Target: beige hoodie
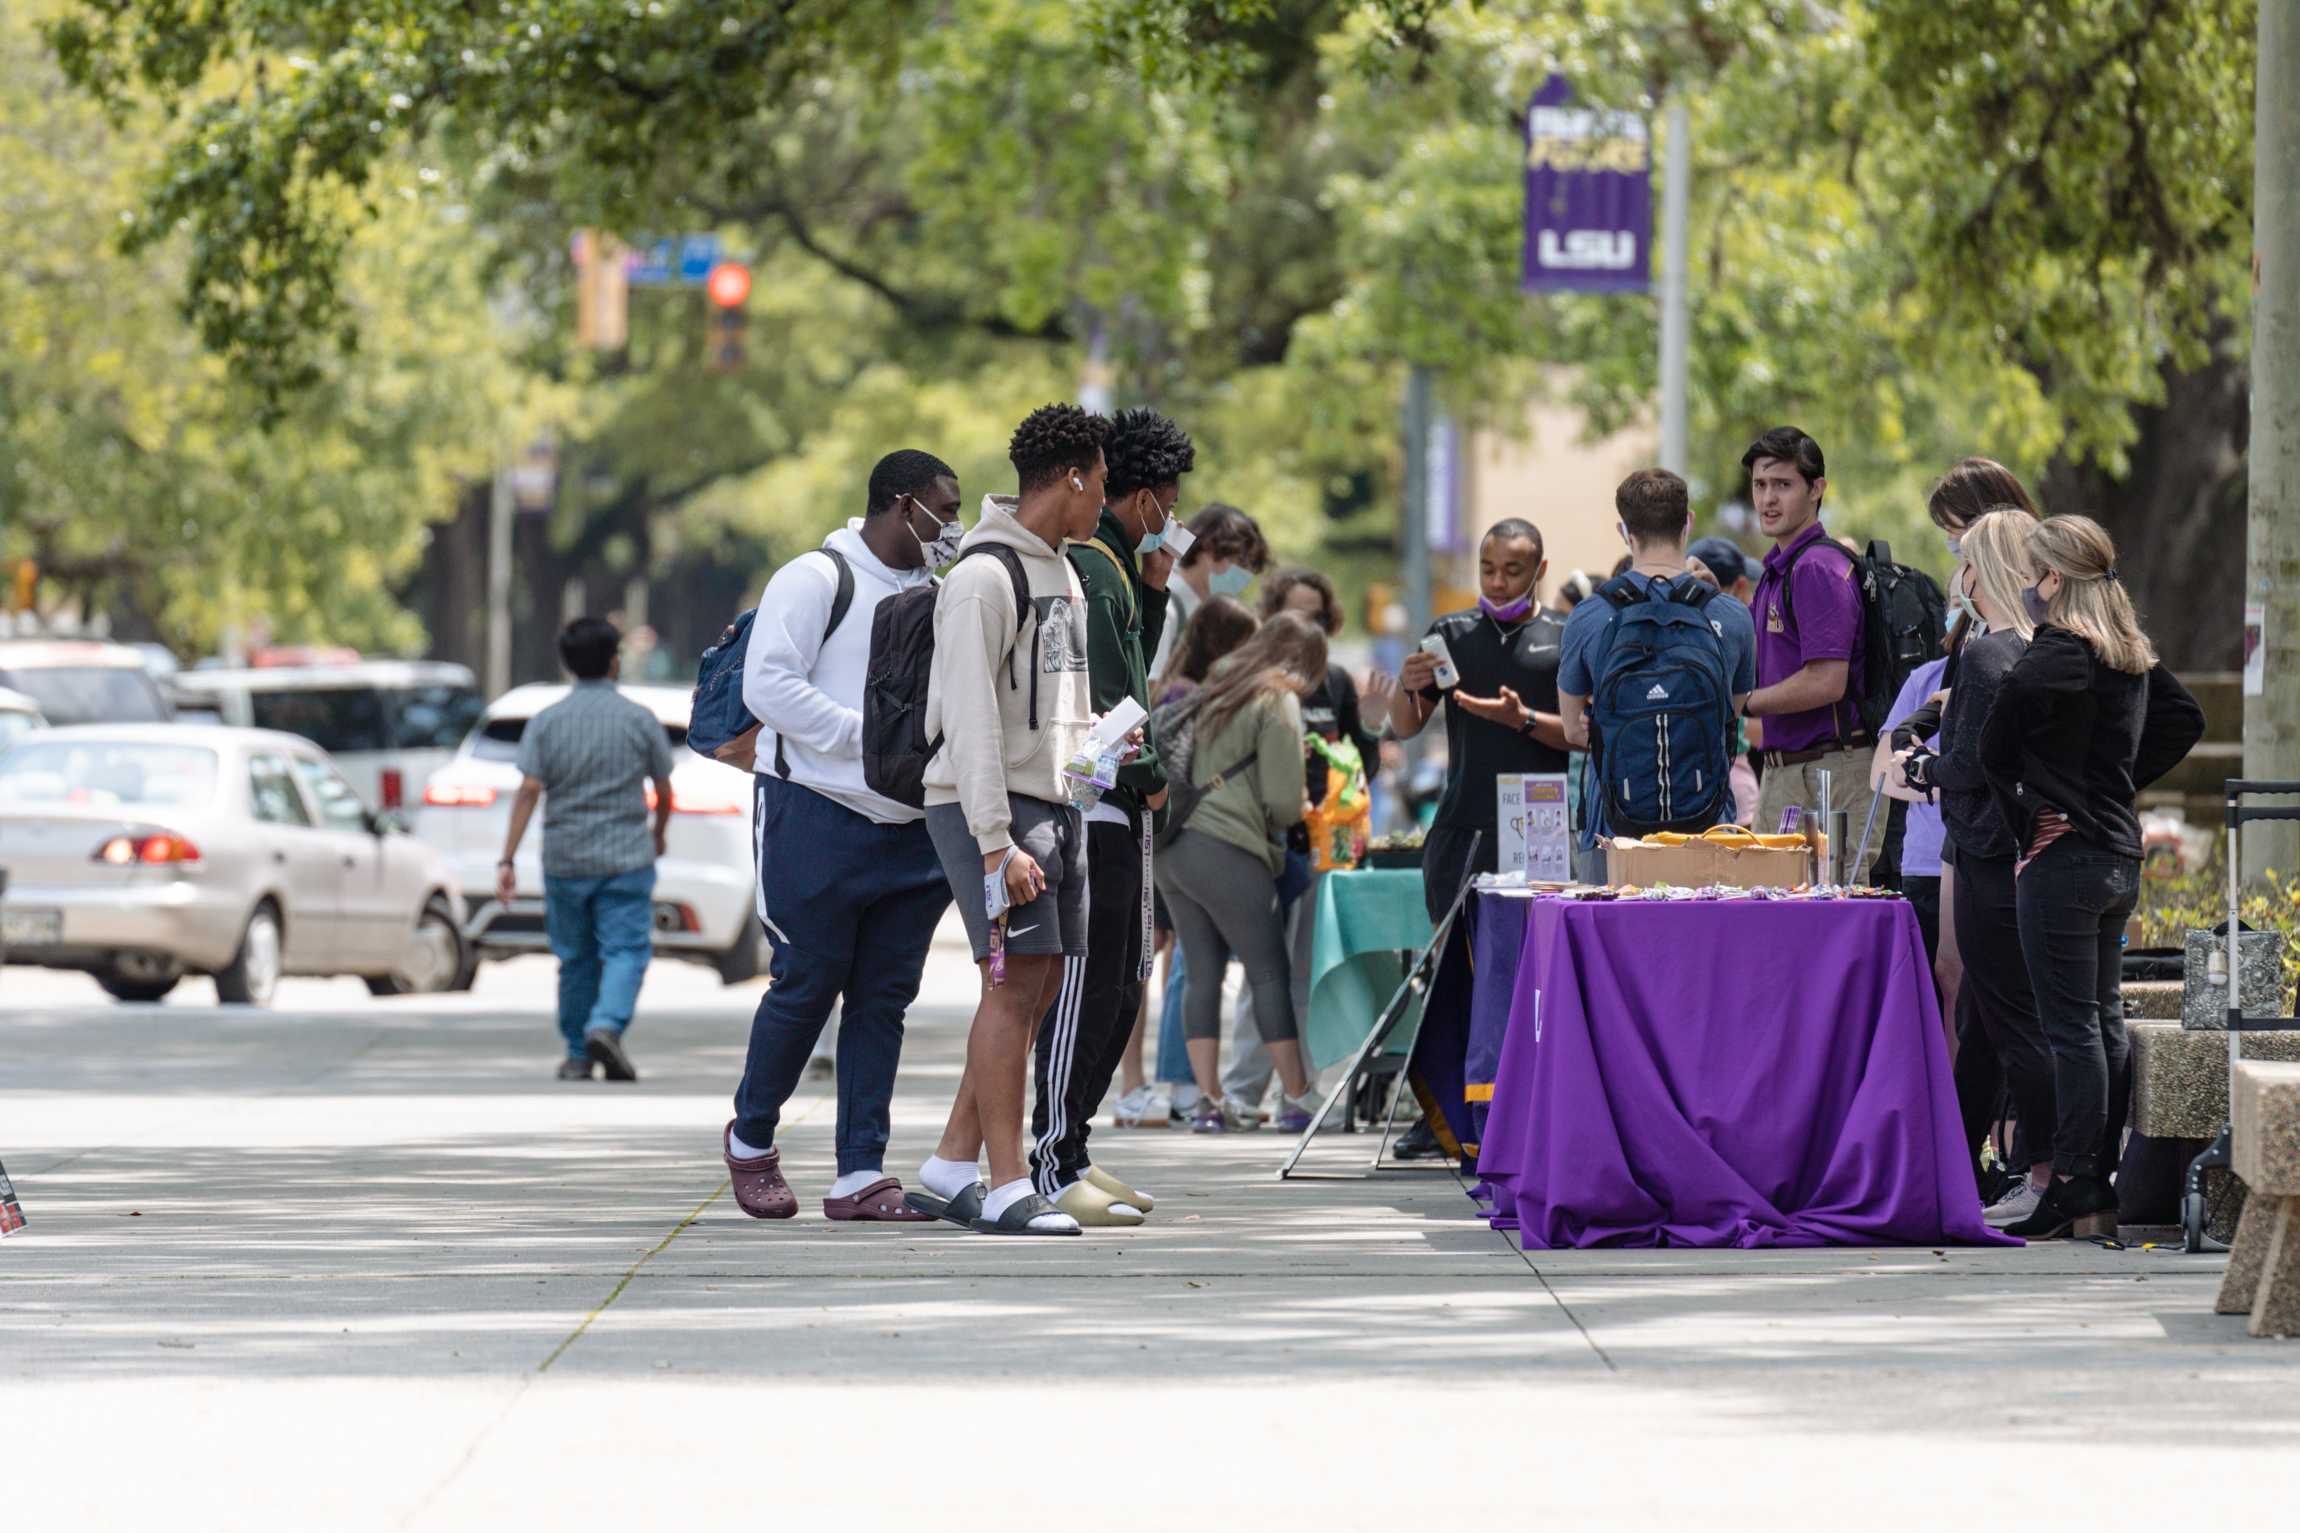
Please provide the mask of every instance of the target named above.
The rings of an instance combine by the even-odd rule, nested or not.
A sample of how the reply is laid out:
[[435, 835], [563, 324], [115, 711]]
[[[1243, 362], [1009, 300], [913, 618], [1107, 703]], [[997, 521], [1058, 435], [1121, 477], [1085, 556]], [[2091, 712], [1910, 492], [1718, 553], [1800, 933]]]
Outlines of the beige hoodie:
[[[1084, 592], [1068, 560], [1016, 520], [1014, 496], [985, 496], [979, 522], [962, 542], [962, 551], [1002, 543], [1019, 555], [1027, 578], [1033, 612], [1019, 628], [1013, 586], [1003, 563], [993, 554], [961, 559], [944, 579], [934, 615], [936, 643], [926, 706], [926, 737], [945, 739], [923, 774], [926, 806], [958, 803], [984, 855], [1011, 846], [1009, 793], [1060, 805], [1069, 799], [1060, 770], [1083, 741], [1092, 720]], [[1038, 656], [1036, 730], [1031, 729], [1033, 632]]]

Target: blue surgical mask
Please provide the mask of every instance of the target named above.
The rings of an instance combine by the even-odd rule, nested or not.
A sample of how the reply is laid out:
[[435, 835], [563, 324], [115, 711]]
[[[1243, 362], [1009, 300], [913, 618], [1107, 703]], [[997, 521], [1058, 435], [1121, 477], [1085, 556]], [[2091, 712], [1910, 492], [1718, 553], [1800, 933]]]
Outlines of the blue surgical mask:
[[1136, 554], [1144, 556], [1156, 552], [1163, 546], [1165, 535], [1164, 527], [1158, 531], [1145, 534], [1136, 546]]
[[1952, 578], [1952, 591], [1954, 606], [1971, 634], [1976, 635], [1987, 631], [1987, 624], [1962, 581]]
[[1209, 578], [1208, 587], [1211, 594], [1233, 597], [1240, 595], [1247, 589], [1254, 579], [1252, 572], [1239, 565], [1234, 565], [1229, 568], [1215, 573]]
[[1953, 533], [1944, 533], [1944, 541], [1948, 553], [1952, 560], [1961, 560], [1961, 535]]
[[2022, 589], [2021, 596], [2024, 608], [2033, 623], [2041, 625], [2047, 621], [2049, 609], [2049, 602], [2041, 593], [2040, 585]]

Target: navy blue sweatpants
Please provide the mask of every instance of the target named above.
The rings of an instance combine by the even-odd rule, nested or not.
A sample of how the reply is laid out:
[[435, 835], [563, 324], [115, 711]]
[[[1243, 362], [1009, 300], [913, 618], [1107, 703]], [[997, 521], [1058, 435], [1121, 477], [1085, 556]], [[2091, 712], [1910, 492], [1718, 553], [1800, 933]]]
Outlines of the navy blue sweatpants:
[[754, 853], [758, 876], [759, 912], [772, 948], [771, 983], [754, 1016], [744, 1077], [735, 1097], [736, 1132], [748, 1146], [771, 1146], [781, 1113], [835, 1004], [844, 1003], [838, 1042], [836, 1146], [838, 1173], [882, 1169], [907, 1008], [915, 1000], [935, 928], [953, 896], [924, 823], [881, 825], [818, 793], [764, 772], [755, 777]]

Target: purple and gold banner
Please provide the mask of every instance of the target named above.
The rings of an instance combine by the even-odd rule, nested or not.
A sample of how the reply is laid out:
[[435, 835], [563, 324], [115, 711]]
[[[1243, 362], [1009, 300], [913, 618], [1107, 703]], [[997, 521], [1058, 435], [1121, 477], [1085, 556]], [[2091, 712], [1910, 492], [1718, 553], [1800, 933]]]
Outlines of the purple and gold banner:
[[1526, 114], [1526, 206], [1522, 287], [1524, 291], [1645, 292], [1650, 286], [1648, 247], [1652, 226], [1650, 134], [1645, 120], [1634, 113], [1573, 106], [1571, 87], [1562, 76], [1551, 75], [1535, 94]]

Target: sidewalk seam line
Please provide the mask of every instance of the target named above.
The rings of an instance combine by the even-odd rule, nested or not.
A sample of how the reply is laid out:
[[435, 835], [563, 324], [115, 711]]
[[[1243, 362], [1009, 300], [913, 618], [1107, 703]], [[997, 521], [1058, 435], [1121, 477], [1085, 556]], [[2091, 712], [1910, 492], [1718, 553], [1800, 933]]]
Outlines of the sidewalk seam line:
[[654, 1247], [643, 1255], [626, 1270], [613, 1289], [550, 1354], [535, 1370], [538, 1375], [547, 1371], [591, 1326], [597, 1318], [616, 1302], [642, 1267], [665, 1249], [731, 1186], [731, 1179], [723, 1181]]

